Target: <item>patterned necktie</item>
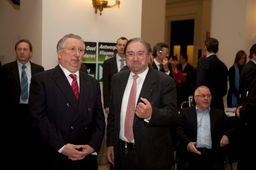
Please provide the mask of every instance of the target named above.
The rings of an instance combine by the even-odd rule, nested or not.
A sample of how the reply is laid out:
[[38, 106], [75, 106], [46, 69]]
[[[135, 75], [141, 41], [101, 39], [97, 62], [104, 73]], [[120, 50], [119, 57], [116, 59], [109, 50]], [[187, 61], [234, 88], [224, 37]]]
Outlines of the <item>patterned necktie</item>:
[[138, 77], [138, 75], [133, 75], [133, 83], [131, 89], [129, 98], [127, 108], [125, 120], [124, 133], [124, 135], [130, 143], [134, 139], [133, 132], [133, 127], [132, 129], [133, 123], [133, 122], [135, 111], [136, 93], [137, 85], [136, 80]]
[[75, 74], [70, 74], [70, 76], [73, 80], [71, 84], [72, 89], [77, 100], [78, 102], [79, 100], [79, 91], [78, 86], [77, 79]]
[[20, 96], [23, 101], [27, 101], [28, 99], [28, 81], [26, 71], [25, 72], [26, 67], [24, 64], [22, 67], [21, 79], [20, 83], [21, 81], [20, 87], [21, 85], [21, 96]]
[[124, 63], [125, 59], [121, 58], [123, 59], [120, 59], [121, 64], [120, 65], [120, 70], [124, 67]]

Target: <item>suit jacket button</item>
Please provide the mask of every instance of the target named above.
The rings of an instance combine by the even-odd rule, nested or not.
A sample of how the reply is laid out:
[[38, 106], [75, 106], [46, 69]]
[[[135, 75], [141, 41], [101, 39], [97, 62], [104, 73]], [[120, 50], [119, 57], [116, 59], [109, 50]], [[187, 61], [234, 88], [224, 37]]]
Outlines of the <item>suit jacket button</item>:
[[88, 107], [88, 111], [91, 111], [90, 107], [89, 109]]
[[69, 128], [74, 129], [74, 127], [72, 126]]
[[68, 108], [69, 106], [70, 108], [70, 104], [69, 103], [66, 104]]
[[85, 130], [87, 130], [87, 127], [85, 127]]

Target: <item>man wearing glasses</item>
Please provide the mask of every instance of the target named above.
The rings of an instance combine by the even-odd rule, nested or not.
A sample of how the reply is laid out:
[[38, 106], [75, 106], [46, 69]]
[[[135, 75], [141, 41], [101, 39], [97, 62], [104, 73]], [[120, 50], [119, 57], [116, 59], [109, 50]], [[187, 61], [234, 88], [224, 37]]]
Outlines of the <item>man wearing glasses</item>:
[[98, 170], [97, 156], [99, 153], [102, 141], [105, 131], [105, 119], [102, 106], [100, 86], [98, 81], [82, 71], [79, 71], [84, 53], [85, 46], [84, 41], [80, 36], [73, 34], [67, 34], [57, 42], [57, 52], [59, 64], [54, 68], [44, 72], [34, 75], [31, 80], [29, 109], [32, 116], [32, 120], [35, 133], [32, 146], [31, 163], [31, 167], [26, 169], [36, 169], [40, 170], [57, 169]]
[[177, 139], [179, 143], [177, 151], [177, 160], [178, 158], [177, 170], [188, 170], [186, 169], [195, 170], [224, 170], [224, 147], [229, 144], [229, 140], [233, 133], [234, 129], [234, 124], [232, 120], [227, 117], [224, 111], [210, 107], [212, 96], [210, 91], [207, 86], [199, 86], [194, 93], [194, 99], [196, 103], [196, 107], [189, 107], [181, 109], [178, 121], [177, 134]]
[[152, 55], [154, 59], [153, 60], [152, 66], [153, 68], [165, 73], [166, 74], [172, 77], [171, 68], [171, 66], [169, 62], [168, 61], [169, 54], [168, 45], [162, 42], [159, 42], [154, 46]]
[[119, 170], [164, 170], [171, 169], [174, 164], [174, 151], [172, 143], [172, 137], [169, 130], [169, 126], [176, 121], [177, 115], [176, 87], [174, 80], [165, 74], [149, 67], [148, 63], [150, 62], [151, 52], [151, 48], [149, 44], [140, 38], [133, 38], [128, 41], [124, 50], [127, 65], [129, 69], [119, 72], [112, 77], [112, 84], [110, 100], [110, 110], [107, 123], [107, 152], [108, 160]]

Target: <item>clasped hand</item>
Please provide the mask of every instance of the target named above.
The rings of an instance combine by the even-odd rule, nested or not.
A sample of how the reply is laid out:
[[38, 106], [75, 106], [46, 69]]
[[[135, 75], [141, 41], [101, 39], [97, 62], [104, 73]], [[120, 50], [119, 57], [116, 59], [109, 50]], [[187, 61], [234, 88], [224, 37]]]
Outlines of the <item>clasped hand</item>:
[[74, 161], [79, 160], [85, 159], [84, 158], [84, 157], [94, 152], [94, 149], [88, 145], [78, 145], [70, 144], [66, 144], [61, 153], [66, 156], [70, 159]]

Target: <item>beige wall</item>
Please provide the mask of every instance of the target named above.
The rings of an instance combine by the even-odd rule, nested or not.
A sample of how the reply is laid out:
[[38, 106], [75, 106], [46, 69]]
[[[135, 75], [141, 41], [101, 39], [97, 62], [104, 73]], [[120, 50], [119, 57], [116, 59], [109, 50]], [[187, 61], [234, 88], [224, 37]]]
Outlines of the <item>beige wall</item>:
[[159, 42], [161, 42], [165, 41], [165, 7], [166, 3], [165, 0], [143, 0], [142, 7], [143, 5], [142, 12], [141, 37], [150, 43], [152, 47]]
[[13, 6], [11, 2], [11, 0], [4, 0], [0, 1], [0, 23], [1, 27], [0, 36], [0, 58], [3, 64], [16, 59], [14, 49], [15, 42], [17, 42], [20, 38], [20, 29], [19, 31], [20, 25], [19, 23], [20, 19], [20, 10], [19, 6]]
[[[20, 0], [20, 10], [14, 10], [10, 1], [0, 1], [0, 19], [1, 23], [0, 42], [0, 60], [3, 55], [2, 62], [3, 64], [13, 61], [15, 58], [15, 53], [13, 49], [14, 44], [21, 38], [27, 38], [32, 42], [34, 50], [32, 61], [42, 65], [47, 69], [54, 67], [57, 63], [56, 46], [57, 42], [64, 34], [73, 33], [80, 35], [86, 41], [99, 41], [116, 42], [117, 37], [124, 36], [129, 39], [135, 37], [142, 37], [150, 43], [154, 45], [157, 41], [164, 41], [164, 28], [165, 0], [156, 1], [152, 0], [144, 0], [142, 5], [142, 0], [120, 0], [120, 8], [117, 7], [104, 9], [102, 15], [96, 14], [95, 15], [91, 0], [38, 0]], [[156, 13], [152, 13], [152, 5], [155, 9], [163, 11]], [[156, 24], [152, 24], [152, 17], [157, 18]], [[109, 5], [114, 4], [115, 0], [109, 0]], [[141, 8], [143, 4], [146, 8]]]
[[211, 0], [195, 0], [191, 1], [181, 1], [183, 2], [177, 1], [170, 1], [170, 2], [166, 4], [166, 31], [165, 29], [166, 37], [165, 35], [166, 42], [170, 43], [170, 37], [171, 23], [172, 21], [185, 20], [194, 19], [194, 54], [191, 59], [191, 57], [189, 57], [189, 61], [192, 65], [196, 66], [197, 61], [198, 51], [200, 48], [201, 50], [203, 46], [203, 42], [205, 39], [205, 35], [210, 29], [210, 22]]
[[218, 57], [229, 67], [233, 64], [236, 53], [240, 50], [245, 50], [246, 53], [249, 54], [249, 49], [253, 44], [253, 40], [256, 35], [256, 0], [224, 0], [226, 1], [220, 0], [213, 0], [212, 3], [211, 26], [211, 35], [219, 40], [219, 48]]

